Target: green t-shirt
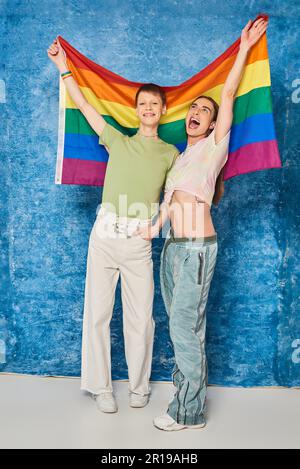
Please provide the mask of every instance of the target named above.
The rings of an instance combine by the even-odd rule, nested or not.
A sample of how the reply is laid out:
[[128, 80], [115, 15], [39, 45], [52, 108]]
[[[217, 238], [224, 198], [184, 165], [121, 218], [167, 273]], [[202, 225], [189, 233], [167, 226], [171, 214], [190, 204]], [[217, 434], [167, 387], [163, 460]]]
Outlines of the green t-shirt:
[[159, 201], [160, 193], [165, 183], [167, 173], [172, 166], [179, 153], [176, 147], [161, 140], [142, 136], [138, 134], [130, 137], [123, 134], [112, 126], [106, 123], [103, 131], [99, 139], [99, 143], [105, 145], [109, 152], [109, 158], [106, 170], [102, 199], [102, 203], [108, 210], [116, 213], [122, 217], [136, 217], [142, 219], [148, 219], [153, 217], [157, 213]]

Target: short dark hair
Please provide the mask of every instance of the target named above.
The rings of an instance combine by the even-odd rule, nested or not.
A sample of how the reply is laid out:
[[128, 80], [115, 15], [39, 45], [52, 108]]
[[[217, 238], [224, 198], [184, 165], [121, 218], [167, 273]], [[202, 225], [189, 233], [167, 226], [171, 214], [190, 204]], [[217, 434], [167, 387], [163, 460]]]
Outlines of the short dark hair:
[[138, 98], [139, 94], [142, 92], [149, 92], [157, 95], [161, 98], [163, 106], [166, 106], [166, 95], [163, 89], [159, 86], [155, 84], [151, 83], [146, 83], [148, 84], [143, 84], [138, 90], [135, 97], [135, 106], [137, 106]]

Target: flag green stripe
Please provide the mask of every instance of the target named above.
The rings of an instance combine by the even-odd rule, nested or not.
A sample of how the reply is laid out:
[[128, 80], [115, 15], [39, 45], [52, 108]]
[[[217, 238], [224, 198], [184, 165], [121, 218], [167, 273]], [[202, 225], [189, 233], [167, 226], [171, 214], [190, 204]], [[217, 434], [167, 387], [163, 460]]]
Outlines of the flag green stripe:
[[[84, 135], [96, 135], [96, 133], [89, 124], [85, 117], [80, 110], [76, 109], [71, 109], [67, 108], [66, 110], [65, 129], [65, 133], [74, 133]], [[120, 125], [115, 119], [110, 116], [103, 116], [105, 121], [123, 133], [129, 135], [133, 135], [137, 129], [126, 128]]]
[[233, 125], [238, 124], [250, 117], [257, 114], [265, 114], [272, 113], [271, 86], [257, 88], [241, 96], [235, 100], [234, 108], [234, 112]]

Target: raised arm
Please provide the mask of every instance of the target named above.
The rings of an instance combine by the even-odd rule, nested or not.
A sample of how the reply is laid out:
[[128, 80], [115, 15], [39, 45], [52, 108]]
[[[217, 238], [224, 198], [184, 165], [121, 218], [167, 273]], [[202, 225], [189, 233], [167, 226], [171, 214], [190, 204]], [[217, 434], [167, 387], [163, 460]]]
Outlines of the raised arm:
[[228, 75], [221, 93], [221, 100], [217, 119], [215, 129], [215, 141], [217, 145], [225, 136], [232, 126], [233, 114], [233, 106], [236, 93], [242, 78], [245, 65], [248, 53], [251, 48], [260, 38], [265, 32], [267, 28], [268, 22], [265, 18], [260, 18], [254, 22], [252, 26], [250, 19], [249, 21], [242, 31], [239, 51], [231, 70]]
[[[96, 133], [100, 136], [105, 126], [105, 121], [95, 108], [90, 104], [86, 100], [73, 76], [69, 76], [63, 81], [72, 99], [78, 108], [86, 118], [90, 125]], [[68, 69], [66, 63], [66, 58], [65, 53], [57, 37], [47, 51], [48, 56], [52, 62], [56, 65], [60, 73], [65, 73]]]

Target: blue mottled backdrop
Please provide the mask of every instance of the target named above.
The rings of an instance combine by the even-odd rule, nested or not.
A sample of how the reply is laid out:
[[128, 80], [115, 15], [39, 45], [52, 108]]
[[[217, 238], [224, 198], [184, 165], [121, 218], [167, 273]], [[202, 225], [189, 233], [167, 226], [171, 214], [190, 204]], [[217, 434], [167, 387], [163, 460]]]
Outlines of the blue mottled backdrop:
[[[207, 347], [210, 383], [229, 386], [300, 386], [300, 182], [300, 65], [299, 40], [300, 4], [291, 0], [241, 1], [197, 0], [115, 0], [33, 1], [1, 0], [0, 40], [2, 48], [0, 56], [0, 218], [1, 228], [0, 343], [0, 371], [46, 375], [79, 376], [84, 287], [88, 238], [101, 197], [101, 188], [54, 185], [58, 119], [58, 72], [47, 56], [46, 50], [58, 33], [94, 61], [132, 80], [157, 82], [163, 85], [175, 85], [189, 78], [223, 52], [239, 35], [246, 22], [262, 10], [270, 15], [268, 35], [276, 129], [284, 168], [238, 176], [226, 182], [226, 195], [213, 215], [219, 239], [218, 261], [208, 303]], [[152, 380], [169, 380], [173, 362], [173, 355], [168, 333], [166, 315], [160, 294], [158, 270], [162, 239], [153, 242], [156, 290], [154, 314], [156, 322], [156, 331]], [[113, 378], [127, 378], [122, 337], [122, 315], [120, 293], [118, 289], [112, 328]]]

